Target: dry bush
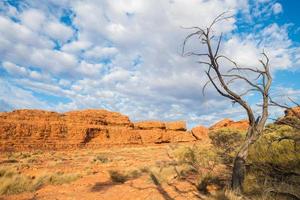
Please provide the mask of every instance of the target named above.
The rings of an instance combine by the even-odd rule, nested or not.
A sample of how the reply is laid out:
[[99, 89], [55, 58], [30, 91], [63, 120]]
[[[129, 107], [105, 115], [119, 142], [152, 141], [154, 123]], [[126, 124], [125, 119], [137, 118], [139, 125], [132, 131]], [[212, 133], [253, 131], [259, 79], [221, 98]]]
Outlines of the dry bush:
[[191, 166], [193, 170], [199, 171], [200, 168], [211, 168], [216, 164], [220, 162], [220, 158], [217, 153], [217, 152], [213, 146], [209, 144], [198, 144], [191, 147], [187, 147], [183, 146], [179, 147], [174, 150], [173, 149], [173, 154], [179, 165], [180, 164], [187, 164]]
[[98, 163], [98, 162], [101, 163], [106, 163], [110, 162], [110, 161], [106, 155], [100, 154], [98, 155], [96, 155], [93, 160], [93, 162]]
[[133, 179], [135, 179], [141, 176], [143, 173], [142, 171], [138, 170], [134, 169], [136, 170], [131, 170], [126, 172], [122, 172], [114, 170], [109, 170], [108, 172], [110, 176], [110, 179], [113, 181], [111, 182], [120, 183], [124, 183], [128, 180]]
[[212, 140], [212, 142], [215, 147], [225, 163], [232, 163], [234, 158], [235, 157], [238, 150], [238, 149], [243, 142], [245, 138], [246, 134], [246, 131], [238, 130], [240, 129], [228, 128], [222, 128], [215, 131], [211, 131], [209, 132], [209, 136]]

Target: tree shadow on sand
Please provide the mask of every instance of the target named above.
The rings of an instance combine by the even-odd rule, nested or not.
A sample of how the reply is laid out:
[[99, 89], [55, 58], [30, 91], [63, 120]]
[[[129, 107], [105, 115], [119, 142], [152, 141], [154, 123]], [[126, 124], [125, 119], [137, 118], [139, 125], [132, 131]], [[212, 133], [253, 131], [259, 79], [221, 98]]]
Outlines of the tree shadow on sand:
[[104, 191], [116, 185], [118, 185], [117, 183], [109, 182], [111, 181], [108, 181], [104, 182], [99, 182], [95, 183], [91, 189], [91, 192], [97, 192]]

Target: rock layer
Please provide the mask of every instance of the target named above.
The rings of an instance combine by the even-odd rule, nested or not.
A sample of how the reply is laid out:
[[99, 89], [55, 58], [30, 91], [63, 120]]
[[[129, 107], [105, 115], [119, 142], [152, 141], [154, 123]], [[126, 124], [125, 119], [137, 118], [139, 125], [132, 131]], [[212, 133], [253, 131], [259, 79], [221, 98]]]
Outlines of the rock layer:
[[186, 127], [185, 122], [168, 122], [151, 121], [132, 123], [127, 116], [121, 114], [116, 112], [112, 112], [104, 110], [91, 110], [75, 111], [63, 113], [59, 113], [39, 110], [16, 110], [16, 111], [0, 113], [0, 151], [24, 150], [39, 149], [70, 149], [84, 147], [100, 147], [104, 145], [146, 144], [157, 143], [184, 142], [195, 141], [196, 139], [191, 133], [186, 131]]

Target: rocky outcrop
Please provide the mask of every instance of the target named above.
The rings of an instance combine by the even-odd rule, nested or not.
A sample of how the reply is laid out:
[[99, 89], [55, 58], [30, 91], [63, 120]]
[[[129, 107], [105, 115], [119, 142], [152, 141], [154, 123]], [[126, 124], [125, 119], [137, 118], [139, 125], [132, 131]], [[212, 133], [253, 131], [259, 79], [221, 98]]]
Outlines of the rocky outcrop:
[[236, 129], [240, 130], [245, 131], [247, 130], [249, 126], [249, 122], [247, 120], [235, 121], [234, 121], [230, 119], [224, 119], [220, 121], [215, 124], [208, 129], [211, 131], [215, 131], [219, 129], [225, 128]]
[[165, 129], [165, 123], [158, 121], [140, 121], [142, 122], [138, 122], [134, 123], [134, 128], [137, 129], [146, 130], [161, 129]]
[[137, 131], [140, 136], [141, 134], [142, 142], [145, 143], [161, 143], [180, 142], [186, 142], [195, 141], [196, 139], [191, 133], [186, 131], [186, 123], [182, 121], [171, 122], [149, 121], [141, 121], [143, 122], [138, 122], [134, 123], [134, 130]]
[[285, 110], [285, 114], [284, 116], [277, 119], [275, 123], [277, 124], [288, 125], [293, 127], [297, 129], [299, 129], [300, 127], [300, 106], [299, 106], [297, 107], [296, 107], [288, 109]]
[[203, 126], [198, 126], [194, 127], [191, 131], [192, 135], [198, 140], [206, 141], [210, 141], [209, 134], [208, 136], [209, 130], [209, 129]]
[[300, 106], [299, 106], [285, 110], [285, 117], [296, 117], [300, 118]]
[[186, 123], [183, 121], [178, 121], [174, 122], [166, 122], [165, 125], [167, 130], [180, 131], [186, 131]]
[[16, 110], [16, 111], [0, 113], [0, 150], [19, 150], [42, 149], [69, 149], [83, 147], [95, 148], [105, 145], [145, 144], [157, 143], [184, 142], [195, 141], [196, 139], [191, 133], [186, 131], [186, 127], [185, 122], [169, 122], [149, 121], [132, 123], [127, 116], [121, 114], [116, 112], [112, 112], [104, 110], [91, 110], [75, 111], [63, 113], [59, 113], [39, 110]]

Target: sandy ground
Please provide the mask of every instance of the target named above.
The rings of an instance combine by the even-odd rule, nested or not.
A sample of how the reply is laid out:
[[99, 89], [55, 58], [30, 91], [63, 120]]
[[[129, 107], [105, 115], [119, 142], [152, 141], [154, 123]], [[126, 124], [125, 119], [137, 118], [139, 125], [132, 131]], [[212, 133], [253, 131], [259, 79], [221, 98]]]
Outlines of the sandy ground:
[[[199, 199], [199, 195], [192, 181], [177, 179], [175, 173], [162, 173], [169, 180], [161, 182], [161, 178], [149, 172], [148, 169], [158, 170], [158, 174], [167, 168], [171, 169], [174, 159], [172, 156], [172, 149], [176, 148], [180, 145], [191, 145], [193, 144], [165, 144], [149, 146], [123, 147], [115, 147], [95, 150], [83, 149], [69, 152], [65, 151], [51, 152], [46, 152], [24, 153], [18, 156], [14, 154], [10, 155], [7, 153], [1, 154], [0, 159], [1, 166], [9, 167], [13, 169], [17, 169], [20, 173], [30, 176], [34, 178], [44, 174], [56, 172], [71, 173], [77, 173], [81, 174], [81, 178], [73, 182], [60, 185], [46, 185], [33, 192], [27, 192], [16, 195], [8, 195], [0, 196], [0, 200], [23, 200], [27, 199], [46, 200], [50, 200], [57, 199], [61, 200], [82, 199], [87, 200], [91, 199], [108, 200], [162, 200]], [[113, 170], [124, 173], [130, 173], [134, 171], [139, 171], [139, 174], [123, 183], [118, 183], [111, 180], [109, 171]], [[8, 158], [14, 157], [19, 162], [11, 163], [7, 163]]]

